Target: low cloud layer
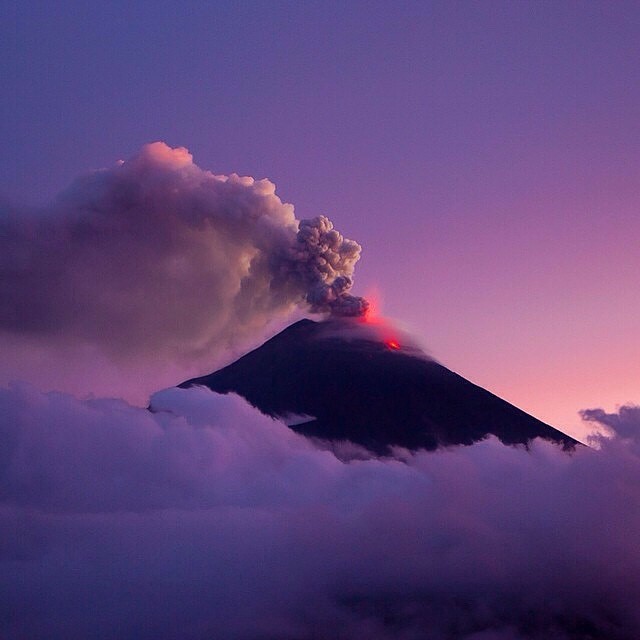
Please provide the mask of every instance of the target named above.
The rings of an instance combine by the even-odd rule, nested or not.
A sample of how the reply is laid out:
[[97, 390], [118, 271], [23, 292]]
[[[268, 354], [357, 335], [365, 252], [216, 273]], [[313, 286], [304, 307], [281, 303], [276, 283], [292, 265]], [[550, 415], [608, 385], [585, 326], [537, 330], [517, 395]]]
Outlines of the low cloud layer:
[[80, 401], [64, 394], [45, 394], [25, 385], [0, 390], [0, 636], [31, 638], [165, 638], [242, 640], [287, 639], [462, 640], [581, 639], [634, 640], [640, 636], [640, 417], [640, 408], [626, 407], [616, 414], [589, 412], [586, 417], [617, 431], [614, 438], [600, 440], [600, 449], [581, 448], [570, 456], [547, 442], [535, 442], [530, 449], [506, 447], [492, 439], [470, 447], [404, 456], [404, 460], [356, 460], [345, 464], [233, 396], [218, 396], [204, 389], [170, 390], [154, 395], [155, 415], [115, 400]]
[[353, 272], [361, 250], [358, 244], [341, 236], [326, 217], [297, 221], [292, 205], [281, 202], [271, 181], [247, 177], [214, 175], [194, 164], [188, 151], [158, 142], [146, 146], [132, 159], [78, 179], [45, 210], [27, 212], [0, 208], [0, 332], [47, 343], [95, 345], [117, 359], [147, 354], [183, 362], [214, 353], [261, 330], [266, 324], [299, 308], [338, 315], [361, 315], [368, 302], [350, 294]]

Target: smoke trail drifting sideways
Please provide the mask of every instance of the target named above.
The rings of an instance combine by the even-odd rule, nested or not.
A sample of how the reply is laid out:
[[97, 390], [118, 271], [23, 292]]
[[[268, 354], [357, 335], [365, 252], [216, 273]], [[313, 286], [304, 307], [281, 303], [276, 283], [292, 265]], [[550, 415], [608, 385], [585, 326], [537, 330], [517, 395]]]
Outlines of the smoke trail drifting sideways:
[[96, 345], [118, 356], [148, 352], [177, 357], [211, 350], [263, 327], [266, 323], [298, 306], [339, 315], [360, 315], [367, 308], [366, 300], [349, 295], [354, 268], [362, 250], [358, 244], [342, 237], [325, 216], [298, 222], [291, 204], [283, 203], [276, 194], [273, 182], [246, 177], [213, 175], [194, 164], [188, 151], [158, 142], [146, 146], [132, 159], [79, 178], [46, 209], [36, 212], [0, 211], [0, 331], [61, 342], [78, 341]]

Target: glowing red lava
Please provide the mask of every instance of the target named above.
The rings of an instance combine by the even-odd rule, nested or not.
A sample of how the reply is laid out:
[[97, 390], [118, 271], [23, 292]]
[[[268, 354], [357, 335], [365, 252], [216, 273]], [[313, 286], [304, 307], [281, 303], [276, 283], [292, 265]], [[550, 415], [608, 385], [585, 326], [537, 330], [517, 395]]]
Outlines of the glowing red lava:
[[386, 340], [385, 343], [387, 347], [391, 349], [396, 350], [400, 349], [400, 344], [395, 340]]

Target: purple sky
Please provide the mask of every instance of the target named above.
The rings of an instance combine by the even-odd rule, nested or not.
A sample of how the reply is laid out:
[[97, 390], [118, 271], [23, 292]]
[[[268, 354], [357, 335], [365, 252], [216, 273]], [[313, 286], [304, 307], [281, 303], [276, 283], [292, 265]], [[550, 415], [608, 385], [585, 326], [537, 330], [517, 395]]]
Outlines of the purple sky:
[[640, 401], [638, 319], [640, 312], [638, 273], [640, 109], [640, 9], [636, 3], [378, 3], [172, 3], [102, 4], [5, 2], [0, 9], [2, 99], [0, 103], [0, 133], [5, 151], [0, 158], [0, 196], [18, 204], [46, 203], [78, 175], [134, 155], [144, 143], [158, 140], [190, 149], [198, 165], [219, 174], [235, 172], [274, 180], [281, 198], [294, 204], [298, 219], [326, 213], [343, 233], [364, 246], [353, 293], [377, 295], [384, 314], [404, 321], [442, 363], [547, 421], [570, 431], [579, 429], [578, 409]]

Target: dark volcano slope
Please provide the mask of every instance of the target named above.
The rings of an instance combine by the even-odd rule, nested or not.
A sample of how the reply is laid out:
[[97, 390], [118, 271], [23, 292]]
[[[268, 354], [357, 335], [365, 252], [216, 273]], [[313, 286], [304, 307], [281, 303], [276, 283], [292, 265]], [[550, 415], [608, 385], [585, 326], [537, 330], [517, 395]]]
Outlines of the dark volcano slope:
[[257, 349], [217, 372], [181, 383], [180, 387], [202, 385], [220, 393], [236, 392], [266, 414], [276, 417], [298, 414], [313, 416], [314, 420], [290, 427], [303, 434], [328, 440], [347, 440], [361, 445], [378, 454], [386, 454], [390, 446], [434, 450], [441, 446], [471, 444], [493, 434], [506, 444], [525, 444], [537, 436], [554, 441], [566, 448], [573, 448], [575, 440], [472, 383], [415, 350], [393, 349], [385, 342], [367, 338], [345, 337], [325, 330], [331, 324], [302, 320], [289, 327]]

